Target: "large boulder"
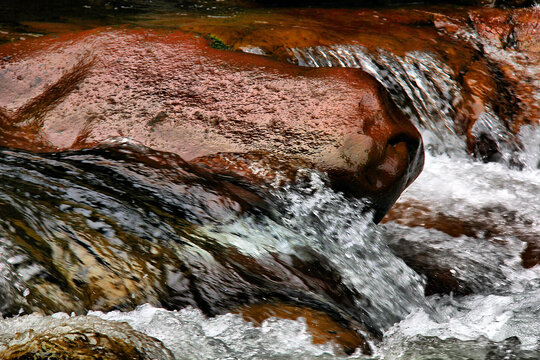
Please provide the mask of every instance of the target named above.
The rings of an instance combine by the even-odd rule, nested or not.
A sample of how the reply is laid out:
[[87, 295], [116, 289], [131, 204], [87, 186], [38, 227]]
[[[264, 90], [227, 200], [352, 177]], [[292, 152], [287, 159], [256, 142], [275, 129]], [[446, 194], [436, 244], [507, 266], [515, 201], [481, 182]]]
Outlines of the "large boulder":
[[273, 157], [285, 162], [289, 168], [310, 167], [327, 172], [334, 187], [354, 196], [369, 198], [373, 202], [377, 221], [385, 214], [399, 194], [419, 173], [424, 162], [420, 135], [410, 121], [398, 110], [383, 87], [369, 75], [357, 69], [310, 69], [276, 62], [259, 56], [212, 49], [206, 40], [179, 32], [101, 28], [90, 31], [73, 33], [55, 38], [48, 37], [6, 44], [1, 47], [0, 121], [3, 131], [0, 145], [42, 151], [91, 147], [109, 137], [125, 136], [157, 150], [176, 153], [186, 160], [213, 169], [217, 175], [235, 176], [240, 180], [265, 182], [269, 180], [256, 172], [247, 177], [241, 164], [267, 162]]

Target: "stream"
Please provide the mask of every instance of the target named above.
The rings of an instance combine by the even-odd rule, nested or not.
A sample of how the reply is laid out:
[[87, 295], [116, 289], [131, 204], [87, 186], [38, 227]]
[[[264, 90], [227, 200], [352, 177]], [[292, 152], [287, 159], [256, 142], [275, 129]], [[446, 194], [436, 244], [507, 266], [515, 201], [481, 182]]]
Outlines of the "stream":
[[[489, 133], [497, 148], [496, 159], [471, 155], [466, 138], [454, 122], [464, 90], [445, 61], [431, 51], [411, 51], [403, 55], [381, 50], [375, 53], [358, 44], [291, 46], [289, 61], [305, 67], [359, 67], [372, 75], [387, 89], [403, 112], [412, 119], [422, 134], [426, 154], [423, 172], [402, 194], [381, 224], [374, 224], [369, 200], [349, 198], [331, 188], [326, 173], [302, 168], [302, 181], [295, 184], [237, 188], [170, 153], [158, 151], [123, 136], [111, 138], [92, 148], [43, 153], [0, 147], [0, 350], [15, 359], [26, 350], [40, 348], [46, 360], [47, 344], [57, 344], [59, 339], [95, 341], [109, 337], [133, 359], [415, 359], [540, 359], [540, 200], [540, 126], [534, 117], [514, 135], [488, 102], [473, 129], [474, 134]], [[368, 352], [360, 348], [344, 351], [332, 343], [314, 343], [306, 319], [269, 318], [256, 325], [234, 310], [262, 299], [294, 304], [321, 310], [365, 336]], [[488, 57], [517, 68], [526, 67], [538, 100], [540, 68], [531, 60], [524, 64], [516, 49], [495, 50], [483, 45]], [[82, 356], [67, 341], [61, 346]], [[245, 52], [267, 53], [255, 45]], [[264, 198], [253, 201], [246, 193]], [[100, 358], [121, 359], [104, 353]]]

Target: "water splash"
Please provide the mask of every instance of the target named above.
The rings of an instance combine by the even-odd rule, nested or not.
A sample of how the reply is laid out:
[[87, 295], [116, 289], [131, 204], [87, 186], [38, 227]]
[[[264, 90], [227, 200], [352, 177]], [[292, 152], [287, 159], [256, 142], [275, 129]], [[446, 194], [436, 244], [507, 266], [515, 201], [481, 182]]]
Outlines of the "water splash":
[[431, 317], [421, 310], [414, 312], [386, 334], [386, 343], [389, 348], [396, 340], [403, 343], [403, 340], [416, 338], [420, 335], [426, 337], [434, 337], [444, 340], [453, 338], [462, 341], [472, 341], [484, 338], [494, 342], [502, 342], [513, 338], [519, 344], [518, 348], [529, 351], [537, 356], [540, 354], [540, 326], [538, 319], [540, 312], [540, 306], [537, 300], [540, 295], [539, 278], [531, 279], [525, 291], [518, 293], [510, 293], [498, 295], [476, 295], [463, 298], [454, 298], [447, 296], [432, 299], [440, 311], [446, 314], [447, 320], [443, 322], [434, 321]]
[[417, 307], [430, 308], [424, 298], [424, 281], [401, 260], [392, 253], [371, 220], [371, 214], [366, 212], [366, 203], [361, 200], [348, 199], [328, 187], [321, 174], [309, 171], [305, 173], [310, 181], [300, 186], [292, 186], [274, 193], [274, 200], [280, 212], [273, 215], [273, 219], [246, 217], [224, 225], [216, 225], [205, 231], [207, 235], [231, 244], [250, 256], [261, 256], [275, 251], [281, 258], [292, 255], [308, 263], [315, 259], [339, 274], [342, 284], [353, 291], [355, 308], [362, 309], [367, 313], [367, 317], [357, 312], [355, 316], [360, 316], [364, 322], [379, 330], [388, 329], [391, 325], [400, 320]]
[[[413, 184], [401, 195], [400, 202], [404, 203], [417, 201], [428, 202], [432, 211], [445, 213], [464, 219], [477, 219], [482, 216], [478, 209], [501, 209], [501, 222], [511, 226], [511, 221], [504, 221], [502, 214], [514, 212], [514, 218], [520, 218], [522, 223], [532, 230], [539, 229], [540, 225], [538, 215], [540, 211], [540, 205], [537, 200], [540, 189], [540, 181], [539, 170], [535, 167], [528, 167], [522, 170], [510, 169], [500, 163], [485, 163], [476, 162], [471, 159], [451, 157], [445, 155], [437, 156], [427, 155], [424, 170]], [[532, 150], [539, 146], [537, 132], [532, 132], [526, 143], [530, 142]], [[524, 156], [534, 157], [534, 152]], [[497, 214], [496, 210], [490, 214]]]
[[378, 328], [385, 329], [418, 306], [428, 309], [423, 298], [424, 281], [399, 259], [388, 255], [389, 249], [370, 220], [369, 215], [362, 214], [365, 206], [361, 201], [346, 199], [342, 195], [332, 192], [316, 175], [311, 178], [311, 184], [300, 192], [288, 191], [282, 193], [282, 200], [288, 205], [283, 220], [286, 226], [307, 239], [311, 248], [325, 255], [344, 277], [344, 281], [349, 284], [361, 294], [363, 299], [357, 305], [367, 309]]
[[523, 165], [524, 163], [525, 168], [529, 170], [540, 169], [540, 126], [524, 126], [519, 133], [519, 137], [521, 145], [521, 150], [519, 154], [519, 159]]
[[[418, 260], [425, 256], [426, 268], [448, 269], [472, 295], [462, 296], [448, 295], [428, 297], [440, 318], [436, 319], [423, 310], [416, 310], [386, 333], [381, 350], [389, 359], [430, 359], [434, 357], [445, 359], [536, 359], [540, 354], [540, 324], [538, 320], [540, 309], [536, 300], [539, 296], [540, 270], [538, 266], [524, 270], [522, 257], [527, 245], [535, 244], [540, 236], [540, 224], [538, 220], [540, 209], [537, 199], [540, 192], [540, 171], [535, 165], [540, 145], [537, 128], [524, 127], [520, 135], [523, 145], [521, 157], [525, 166], [522, 170], [510, 169], [503, 164], [474, 162], [471, 158], [427, 155], [424, 173], [404, 192], [398, 203], [420, 208], [425, 207], [429, 217], [422, 223], [422, 215], [404, 212], [397, 221], [410, 226], [389, 222], [383, 226], [390, 246], [400, 257]], [[437, 213], [446, 215], [440, 222], [447, 227], [448, 218], [457, 220], [469, 234], [454, 236], [436, 228]]]
[[213, 318], [207, 318], [198, 309], [188, 308], [177, 311], [168, 311], [146, 305], [134, 311], [125, 313], [115, 311], [110, 313], [90, 312], [89, 315], [96, 316], [108, 320], [126, 322], [136, 330], [158, 339], [173, 353], [176, 359], [307, 359], [336, 359], [340, 357], [335, 354], [331, 344], [317, 345], [312, 344], [312, 335], [307, 331], [305, 320], [285, 320], [272, 318], [263, 322], [262, 327], [257, 327], [250, 323], [243, 320], [241, 316], [232, 314], [221, 315]]
[[35, 314], [3, 320], [0, 320], [0, 354], [3, 359], [19, 359], [26, 358], [46, 359], [67, 358], [88, 359], [102, 358], [112, 360], [130, 359], [151, 360], [175, 360], [170, 351], [162, 345], [160, 341], [136, 331], [126, 324], [107, 321], [91, 316], [69, 316], [64, 313], [58, 313], [51, 316], [44, 316]]

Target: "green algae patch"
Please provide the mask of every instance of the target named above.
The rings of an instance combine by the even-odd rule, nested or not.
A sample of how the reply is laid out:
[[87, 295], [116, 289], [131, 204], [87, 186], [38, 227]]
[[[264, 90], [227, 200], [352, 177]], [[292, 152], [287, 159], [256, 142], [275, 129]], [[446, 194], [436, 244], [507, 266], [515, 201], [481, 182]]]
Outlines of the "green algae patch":
[[208, 39], [210, 42], [210, 46], [215, 49], [224, 50], [230, 50], [231, 48], [229, 45], [225, 44], [223, 40], [218, 37], [214, 35], [210, 35], [209, 34]]

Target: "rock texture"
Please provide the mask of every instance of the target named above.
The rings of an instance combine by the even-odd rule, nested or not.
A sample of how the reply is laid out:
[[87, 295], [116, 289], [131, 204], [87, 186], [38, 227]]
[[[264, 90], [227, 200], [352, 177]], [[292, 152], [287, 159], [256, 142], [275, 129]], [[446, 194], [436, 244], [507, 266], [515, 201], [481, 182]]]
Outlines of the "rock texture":
[[28, 316], [6, 320], [0, 328], [0, 357], [5, 360], [36, 359], [62, 359], [81, 360], [100, 359], [119, 360], [126, 359], [149, 360], [154, 359], [173, 360], [174, 356], [163, 345], [159, 340], [134, 330], [128, 324], [117, 322], [107, 321], [94, 317], [67, 317], [44, 317], [37, 314], [33, 314]]
[[[39, 155], [11, 150], [0, 150], [0, 162], [2, 186], [0, 190], [0, 249], [3, 253], [0, 283], [0, 314], [11, 317], [21, 311], [49, 314], [60, 312], [84, 314], [89, 310], [129, 310], [146, 303], [173, 310], [193, 305], [210, 316], [229, 312], [233, 309], [275, 299], [291, 303], [294, 307], [311, 309], [316, 318], [323, 318], [325, 313], [342, 326], [344, 339], [338, 343], [348, 351], [359, 345], [367, 351], [363, 338], [380, 335], [363, 308], [354, 300], [363, 296], [344, 282], [338, 269], [330, 263], [324, 254], [295, 243], [280, 223], [281, 216], [272, 217], [271, 198], [261, 198], [258, 192], [215, 177], [212, 173], [187, 163], [176, 155], [123, 144], [71, 152]], [[288, 242], [297, 252], [286, 254], [273, 247], [266, 226], [282, 232], [279, 242]], [[61, 336], [55, 346], [63, 347]], [[317, 328], [324, 334], [326, 324]], [[328, 332], [326, 340], [334, 337]]]
[[[371, 72], [390, 89], [393, 97], [402, 109], [406, 109], [419, 126], [430, 128], [441, 134], [443, 141], [448, 141], [448, 135], [456, 135], [472, 155], [484, 161], [500, 161], [505, 153], [521, 147], [516, 135], [524, 125], [537, 126], [540, 122], [540, 111], [538, 97], [540, 86], [538, 81], [540, 58], [538, 51], [540, 10], [536, 7], [520, 9], [497, 9], [423, 6], [404, 9], [353, 10], [349, 9], [300, 9], [278, 10], [268, 13], [247, 12], [238, 16], [232, 21], [203, 21], [196, 19], [183, 22], [181, 28], [202, 33], [215, 34], [234, 49], [264, 54], [280, 59], [311, 66], [334, 67], [361, 67]], [[151, 25], [173, 26], [173, 16], [147, 21]]]
[[374, 202], [379, 220], [402, 191], [418, 174], [423, 164], [422, 144], [418, 131], [392, 102], [385, 90], [369, 75], [357, 69], [309, 69], [281, 63], [259, 56], [211, 49], [205, 40], [178, 32], [105, 28], [48, 38], [6, 44], [0, 50], [2, 59], [0, 97], [2, 145], [41, 151], [90, 147], [109, 137], [125, 136], [158, 150], [176, 153], [186, 160], [238, 175], [242, 170], [225, 171], [223, 161], [229, 164], [236, 154], [256, 153], [259, 158], [265, 153], [283, 159], [299, 158], [311, 167], [328, 172], [334, 187], [355, 196], [367, 196]]
[[337, 346], [335, 350], [349, 354], [353, 353], [355, 349], [361, 348], [364, 353], [371, 354], [371, 350], [364, 338], [348, 326], [333, 319], [326, 313], [305, 307], [284, 303], [276, 303], [260, 303], [247, 306], [243, 306], [233, 311], [241, 314], [244, 319], [260, 326], [264, 320], [272, 317], [295, 320], [299, 318], [304, 318], [308, 327], [313, 336], [313, 343], [318, 344], [323, 344], [333, 340]]

